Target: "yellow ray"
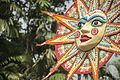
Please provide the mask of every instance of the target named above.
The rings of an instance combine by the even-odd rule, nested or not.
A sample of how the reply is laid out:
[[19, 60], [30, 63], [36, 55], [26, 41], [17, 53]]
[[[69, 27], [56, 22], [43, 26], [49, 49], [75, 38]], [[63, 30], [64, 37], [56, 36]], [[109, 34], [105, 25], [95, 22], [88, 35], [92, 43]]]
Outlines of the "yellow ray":
[[[98, 53], [99, 52], [97, 48], [90, 51], [88, 54], [88, 57], [90, 61], [90, 63], [92, 68], [93, 78], [94, 78], [94, 80], [98, 80], [98, 69], [99, 69], [98, 61], [99, 62], [99, 53]], [[96, 53], [97, 52], [97, 53]]]
[[120, 29], [120, 22], [119, 25], [114, 23], [113, 24], [111, 23], [112, 24], [108, 24], [107, 23], [106, 28], [105, 34], [108, 34], [116, 32]]
[[[112, 35], [110, 33], [106, 35], [105, 36], [102, 40], [97, 46], [98, 48], [106, 51], [120, 54], [120, 47], [116, 44], [114, 43], [116, 42], [114, 42], [107, 36]], [[119, 32], [120, 32], [120, 30], [116, 31]], [[114, 33], [115, 33], [115, 32], [114, 31]]]
[[70, 80], [74, 73], [81, 65], [85, 59], [87, 55], [86, 52], [84, 52], [77, 54], [77, 55], [74, 63], [67, 76], [66, 80]]
[[103, 0], [103, 1], [99, 8], [104, 11], [105, 11], [105, 14], [107, 12], [111, 5], [112, 1], [113, 0]]
[[105, 13], [107, 13], [108, 23], [112, 22], [117, 16], [118, 15], [120, 14], [120, 4], [118, 4], [118, 5], [111, 9], [107, 12]]
[[58, 60], [56, 64], [52, 69], [47, 76], [42, 79], [43, 80], [50, 76], [56, 69], [58, 69], [59, 66], [74, 56], [79, 53], [78, 47], [77, 49], [75, 42], [65, 53], [65, 54], [59, 61]]
[[88, 13], [88, 9], [86, 5], [83, 1], [84, 0], [74, 0], [75, 3], [77, 8], [78, 15], [79, 19], [83, 17]]
[[68, 33], [53, 39], [51, 39], [46, 41], [41, 44], [37, 44], [36, 46], [42, 46], [46, 44], [54, 45], [57, 44], [61, 44], [70, 43], [74, 43], [75, 41], [75, 35], [76, 31], [73, 31]]
[[55, 14], [50, 12], [42, 11], [44, 13], [52, 17], [64, 25], [66, 25], [64, 26], [71, 30], [76, 30], [77, 29], [77, 25], [79, 21], [78, 19], [71, 18], [64, 16]]
[[90, 0], [89, 12], [90, 12], [94, 10], [98, 9], [99, 5], [99, 0]]

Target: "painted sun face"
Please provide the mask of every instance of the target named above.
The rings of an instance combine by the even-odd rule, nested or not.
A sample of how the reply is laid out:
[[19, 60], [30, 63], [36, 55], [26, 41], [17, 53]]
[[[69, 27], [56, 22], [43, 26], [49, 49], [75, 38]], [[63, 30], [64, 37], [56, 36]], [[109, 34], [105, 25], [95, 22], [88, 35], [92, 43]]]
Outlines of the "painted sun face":
[[116, 0], [74, 0], [75, 4], [72, 5], [67, 11], [64, 16], [62, 15], [55, 14], [50, 12], [42, 11], [44, 13], [50, 16], [60, 22], [60, 23], [56, 32], [56, 38], [52, 39], [46, 41], [41, 44], [37, 44], [37, 46], [42, 46], [46, 44], [53, 45], [55, 45], [55, 50], [57, 59], [57, 63], [56, 64], [51, 70], [47, 76], [42, 79], [43, 80], [44, 80], [50, 76], [53, 72], [58, 69], [59, 66], [62, 66], [65, 70], [69, 72], [66, 78], [66, 80], [71, 80], [72, 77], [74, 73], [79, 74], [87, 74], [92, 72], [94, 80], [98, 80], [99, 79], [98, 74], [98, 69], [102, 67], [111, 57], [113, 53], [115, 53], [120, 54], [120, 29], [119, 17], [120, 15], [120, 5], [118, 1], [116, 3]]
[[91, 50], [93, 48], [100, 42], [103, 36], [105, 31], [107, 18], [105, 14], [100, 10], [96, 10], [94, 11], [93, 11], [86, 15], [85, 17], [81, 18], [78, 24], [78, 28], [79, 27], [77, 32], [76, 33], [76, 43], [80, 50], [85, 51]]

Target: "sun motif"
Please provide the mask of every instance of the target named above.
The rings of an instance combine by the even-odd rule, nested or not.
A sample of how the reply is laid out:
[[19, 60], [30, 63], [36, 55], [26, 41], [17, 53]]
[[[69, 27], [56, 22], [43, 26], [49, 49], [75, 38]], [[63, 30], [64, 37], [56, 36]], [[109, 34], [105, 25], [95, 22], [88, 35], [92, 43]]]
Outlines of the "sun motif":
[[79, 74], [86, 74], [92, 72], [94, 80], [98, 80], [98, 69], [102, 67], [110, 58], [113, 54], [114, 53], [120, 54], [120, 5], [119, 1], [115, 0], [74, 0], [75, 3], [68, 9], [64, 16], [62, 15], [58, 15], [50, 12], [42, 11], [44, 13], [52, 17], [58, 21], [60, 22], [56, 34], [56, 38], [46, 41], [45, 42], [41, 44], [37, 44], [37, 46], [42, 46], [46, 44], [53, 45], [55, 45], [55, 49], [57, 60], [58, 60], [56, 64], [52, 69], [48, 75], [41, 80], [43, 80], [50, 76], [60, 65], [66, 70], [69, 72], [66, 78], [66, 80], [70, 80], [72, 76], [74, 73]]

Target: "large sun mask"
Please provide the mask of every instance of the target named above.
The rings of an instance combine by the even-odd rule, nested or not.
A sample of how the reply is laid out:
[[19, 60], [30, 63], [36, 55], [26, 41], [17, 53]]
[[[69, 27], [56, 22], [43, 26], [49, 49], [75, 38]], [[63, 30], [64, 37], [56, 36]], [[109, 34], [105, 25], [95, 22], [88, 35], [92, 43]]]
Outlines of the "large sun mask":
[[100, 10], [96, 10], [94, 11], [93, 11], [86, 15], [85, 17], [81, 18], [78, 24], [78, 31], [76, 33], [76, 43], [80, 50], [85, 51], [87, 51], [95, 47], [101, 40], [104, 34], [106, 25], [107, 18], [105, 14]]
[[94, 80], [98, 80], [98, 69], [100, 68], [109, 60], [113, 53], [115, 53], [120, 54], [120, 9], [120, 5], [119, 1], [115, 0], [74, 0], [75, 4], [72, 5], [67, 11], [63, 17], [63, 15], [59, 15], [49, 12], [43, 11], [41, 12], [45, 13], [60, 22], [56, 32], [56, 38], [52, 39], [46, 41], [41, 44], [37, 44], [37, 46], [42, 46], [46, 44], [53, 45], [55, 45], [55, 49], [57, 60], [58, 60], [55, 66], [53, 67], [48, 75], [41, 80], [43, 80], [50, 76], [59, 66], [61, 66], [66, 70], [69, 72], [66, 78], [66, 80], [70, 80], [72, 76], [74, 73], [79, 74], [87, 74], [92, 72]]

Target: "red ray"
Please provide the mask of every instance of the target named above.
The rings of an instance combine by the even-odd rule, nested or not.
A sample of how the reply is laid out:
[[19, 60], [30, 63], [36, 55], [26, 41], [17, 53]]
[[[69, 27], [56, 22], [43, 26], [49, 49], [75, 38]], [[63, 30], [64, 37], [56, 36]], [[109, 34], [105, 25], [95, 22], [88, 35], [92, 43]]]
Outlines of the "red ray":
[[113, 8], [106, 12], [108, 19], [109, 22], [108, 23], [112, 22], [120, 13], [120, 5], [119, 4], [117, 5]]
[[[59, 66], [74, 56], [79, 53], [79, 50], [77, 48], [75, 42], [65, 53], [65, 54], [59, 61], [58, 60], [56, 64], [52, 69], [47, 76], [42, 79], [43, 80], [50, 76], [56, 69], [58, 69]], [[70, 56], [66, 56], [71, 53], [75, 53], [73, 54], [71, 54]]]
[[[92, 53], [92, 55], [90, 53], [88, 53], [88, 57], [90, 61], [90, 63], [92, 68], [93, 78], [94, 78], [94, 80], [98, 80], [98, 69], [99, 69], [98, 61], [99, 62], [99, 52], [98, 49], [96, 47], [97, 53]], [[95, 58], [91, 58], [94, 57], [95, 54]], [[91, 57], [91, 56], [93, 56]], [[97, 54], [97, 55], [96, 55]]]
[[120, 4], [118, 4], [113, 8], [111, 9], [106, 12], [107, 13], [119, 7], [120, 7]]
[[113, 20], [117, 18], [120, 14], [120, 12], [118, 12], [107, 24], [119, 25], [120, 25], [120, 23], [112, 23]]
[[107, 23], [107, 24], [116, 26], [120, 26], [120, 23]]
[[[45, 11], [41, 11], [44, 13], [52, 17], [64, 25], [71, 30], [76, 30], [76, 28], [75, 28], [67, 22], [68, 21], [80, 22], [79, 21], [78, 19], [71, 18], [64, 16], [56, 14], [49, 12]], [[62, 21], [63, 19], [66, 20], [66, 21]]]
[[120, 33], [120, 28], [119, 30], [112, 33], [106, 34], [105, 37], [110, 43], [111, 41], [111, 45], [112, 44], [117, 47], [115, 48], [118, 48], [118, 51], [114, 50], [110, 50], [102, 48], [103, 47], [98, 47], [98, 48], [111, 52], [120, 54], [120, 46], [119, 46], [108, 37], [108, 36], [113, 35], [119, 33]]
[[99, 0], [90, 0], [89, 11], [89, 12], [94, 10], [97, 9], [98, 9], [99, 5]]
[[75, 3], [77, 7], [77, 9], [79, 20], [82, 16], [81, 15], [81, 6], [85, 8], [87, 13], [88, 11], [88, 9], [86, 5], [83, 0], [74, 0]]
[[37, 44], [36, 46], [42, 46], [46, 44], [54, 45], [57, 44], [61, 44], [70, 43], [74, 43], [75, 41], [75, 40], [74, 36], [75, 38], [74, 34], [76, 33], [76, 31], [72, 31], [72, 32], [67, 33], [63, 35], [56, 38], [52, 39], [46, 41], [41, 44]]
[[[107, 47], [98, 45], [97, 48], [100, 49], [104, 50], [109, 52], [116, 53], [120, 54], [120, 46], [118, 45], [113, 41], [109, 38], [109, 36], [119, 33], [120, 33], [120, 29], [111, 33], [106, 34], [104, 38], [106, 39], [103, 41], [106, 41], [107, 40], [106, 44], [105, 42], [101, 43], [103, 44], [104, 43], [109, 46], [109, 48]], [[101, 42], [102, 42], [102, 41], [101, 40]], [[109, 42], [109, 43], [108, 44], [108, 42]]]
[[[86, 52], [81, 53], [77, 54], [75, 61], [73, 64], [72, 68], [70, 70], [68, 74], [66, 80], [70, 80], [76, 70], [80, 67], [81, 64], [83, 63], [83, 62], [87, 56]], [[81, 57], [80, 59], [79, 57]], [[80, 55], [80, 56], [79, 55]], [[78, 60], [79, 59], [79, 60]], [[77, 62], [78, 61], [78, 62]]]
[[[102, 4], [100, 5], [99, 9], [102, 9], [103, 11], [105, 11], [105, 14], [109, 9], [111, 5], [112, 2], [112, 0], [103, 0]], [[105, 3], [105, 1], [107, 2]], [[106, 4], [106, 5], [105, 4]], [[108, 4], [109, 4], [109, 5]], [[108, 6], [107, 6], [108, 5]], [[107, 8], [107, 9], [106, 9]]]

